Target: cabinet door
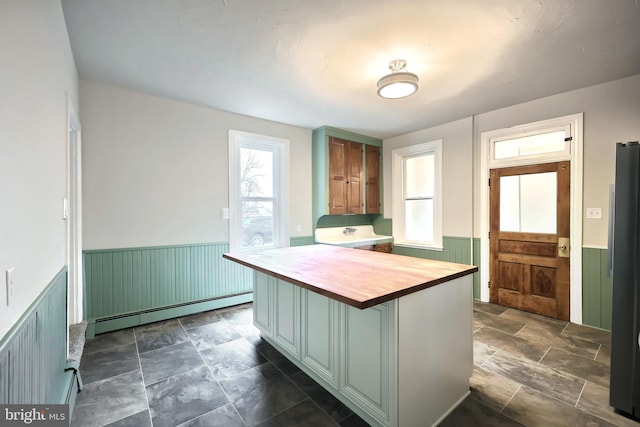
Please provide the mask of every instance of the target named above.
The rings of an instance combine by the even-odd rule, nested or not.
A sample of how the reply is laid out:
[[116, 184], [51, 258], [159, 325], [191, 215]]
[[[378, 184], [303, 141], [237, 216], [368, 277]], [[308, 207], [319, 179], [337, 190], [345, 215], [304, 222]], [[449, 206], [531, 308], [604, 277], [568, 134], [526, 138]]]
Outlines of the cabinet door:
[[347, 169], [346, 165], [347, 149], [347, 142], [333, 137], [329, 139], [329, 214], [333, 215], [338, 214], [347, 214], [347, 194]]
[[380, 213], [380, 148], [375, 146], [367, 145], [365, 153], [366, 163], [366, 213]]
[[285, 350], [293, 355], [297, 358], [300, 354], [300, 287], [281, 280], [276, 280], [275, 295], [275, 313], [274, 318], [275, 322], [273, 335], [273, 339]]
[[273, 335], [274, 315], [274, 301], [275, 279], [272, 277], [254, 270], [253, 312], [254, 324], [261, 332], [263, 336], [271, 337]]
[[363, 213], [363, 203], [362, 199], [363, 195], [362, 181], [363, 169], [363, 144], [348, 141], [347, 146], [346, 168], [347, 172], [347, 189], [346, 193], [347, 197], [347, 213], [352, 214], [359, 214]]
[[394, 334], [395, 326], [394, 303], [390, 302], [361, 310], [345, 305], [342, 315], [342, 330], [344, 334], [342, 341], [342, 354], [343, 360], [339, 392], [363, 408], [383, 425], [390, 423], [390, 405], [393, 398], [392, 391], [395, 387], [395, 381], [396, 373], [393, 367], [395, 362], [392, 345], [395, 341]]
[[301, 300], [302, 304], [301, 311], [302, 326], [301, 337], [301, 360], [303, 364], [330, 384], [338, 388], [338, 363], [339, 355], [338, 348], [339, 342], [338, 325], [339, 321], [338, 312], [339, 303], [322, 295], [303, 289]]
[[392, 253], [392, 244], [390, 243], [381, 243], [383, 244], [379, 244], [375, 245], [375, 251], [380, 252], [388, 253]]

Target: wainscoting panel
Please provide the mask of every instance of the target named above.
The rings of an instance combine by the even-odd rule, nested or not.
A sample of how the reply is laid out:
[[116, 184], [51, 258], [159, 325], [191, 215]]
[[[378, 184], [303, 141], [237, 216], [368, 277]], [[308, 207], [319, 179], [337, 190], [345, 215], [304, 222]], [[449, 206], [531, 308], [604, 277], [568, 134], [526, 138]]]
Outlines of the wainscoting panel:
[[[440, 251], [394, 246], [393, 253], [410, 256], [444, 261], [479, 266], [480, 264], [480, 239], [476, 238], [473, 239], [464, 237], [451, 237], [443, 236], [443, 242], [444, 250]], [[480, 276], [479, 271], [473, 274], [473, 296], [476, 300], [480, 298]], [[473, 263], [471, 257], [471, 245], [473, 245]]]
[[582, 248], [583, 300], [583, 324], [596, 327], [607, 330], [611, 330], [612, 296], [612, 277], [610, 277], [608, 269], [608, 250], [597, 248]]
[[430, 250], [396, 246], [393, 249], [393, 253], [410, 256], [429, 259], [445, 261], [464, 264], [471, 264], [471, 250], [472, 238], [457, 237], [443, 237], [443, 242], [444, 250], [440, 251], [436, 250]]
[[291, 247], [300, 246], [312, 245], [316, 243], [313, 236], [304, 236], [302, 237], [291, 237], [290, 240], [290, 245]]
[[7, 334], [0, 340], [0, 403], [19, 404], [62, 404], [66, 401], [72, 375], [65, 371], [67, 336], [66, 316], [67, 300], [67, 270], [65, 266], [56, 276]]
[[86, 314], [88, 320], [121, 316], [166, 307], [252, 292], [253, 281], [250, 269], [224, 259], [221, 254], [229, 251], [228, 243], [196, 244], [192, 245], [84, 251]]
[[480, 288], [481, 258], [481, 245], [480, 238], [473, 238], [473, 264], [479, 268], [478, 272], [474, 273], [473, 278], [473, 295], [474, 299], [480, 300]]

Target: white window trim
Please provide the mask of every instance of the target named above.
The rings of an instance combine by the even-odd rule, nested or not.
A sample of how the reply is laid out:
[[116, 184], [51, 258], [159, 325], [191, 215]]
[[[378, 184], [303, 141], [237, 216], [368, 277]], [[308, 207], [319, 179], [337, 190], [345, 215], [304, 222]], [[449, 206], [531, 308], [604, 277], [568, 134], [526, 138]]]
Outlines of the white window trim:
[[276, 153], [274, 167], [274, 195], [276, 202], [274, 209], [277, 213], [274, 217], [274, 247], [290, 247], [290, 236], [288, 224], [289, 200], [289, 141], [285, 139], [229, 129], [229, 234], [230, 252], [240, 252], [242, 238], [241, 223], [242, 214], [239, 177], [240, 148], [250, 146], [261, 149], [267, 148]]
[[[415, 248], [435, 250], [443, 250], [442, 231], [442, 139], [433, 141], [396, 149], [392, 150], [392, 232], [395, 246], [410, 247]], [[404, 160], [405, 158], [428, 153], [435, 153], [434, 166], [435, 166], [434, 197], [434, 237], [432, 244], [424, 244], [416, 242], [407, 241], [405, 237], [404, 188]]]
[[[526, 164], [536, 164], [567, 160], [571, 161], [571, 187], [570, 196], [571, 200], [570, 251], [570, 321], [582, 325], [582, 236], [583, 224], [582, 220], [583, 192], [583, 113], [579, 113], [552, 119], [481, 133], [481, 159], [480, 180], [481, 184], [480, 241], [481, 245], [480, 292], [481, 301], [489, 302], [489, 241], [488, 237], [489, 229], [489, 190], [488, 181], [490, 168], [516, 166]], [[565, 125], [570, 126], [571, 137], [569, 154], [559, 153], [548, 153], [535, 159], [527, 158], [521, 159], [515, 158], [510, 162], [501, 162], [497, 165], [491, 162], [491, 141], [498, 139], [507, 139], [511, 135], [521, 135], [525, 132], [539, 132]]]

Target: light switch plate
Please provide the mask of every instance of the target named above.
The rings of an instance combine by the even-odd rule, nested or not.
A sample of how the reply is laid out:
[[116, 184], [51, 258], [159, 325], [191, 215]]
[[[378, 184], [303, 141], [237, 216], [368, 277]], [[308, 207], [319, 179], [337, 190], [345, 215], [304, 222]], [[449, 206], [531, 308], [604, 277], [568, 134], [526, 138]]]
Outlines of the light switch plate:
[[229, 208], [222, 208], [221, 211], [221, 218], [224, 219], [229, 219]]
[[589, 219], [601, 219], [602, 217], [602, 208], [587, 208], [586, 211], [586, 218]]

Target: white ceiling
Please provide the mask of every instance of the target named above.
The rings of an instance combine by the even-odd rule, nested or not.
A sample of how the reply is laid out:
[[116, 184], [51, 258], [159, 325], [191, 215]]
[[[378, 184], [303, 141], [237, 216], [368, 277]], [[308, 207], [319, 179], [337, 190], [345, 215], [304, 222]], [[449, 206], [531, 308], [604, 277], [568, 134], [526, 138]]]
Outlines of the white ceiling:
[[[398, 135], [521, 102], [640, 73], [640, 0], [228, 0], [61, 0], [79, 77], [120, 87], [312, 129], [326, 124], [382, 138]], [[397, 57], [407, 60], [407, 69], [420, 77], [420, 89], [413, 97], [397, 100], [384, 100], [376, 95], [376, 81], [388, 72], [388, 63]]]

